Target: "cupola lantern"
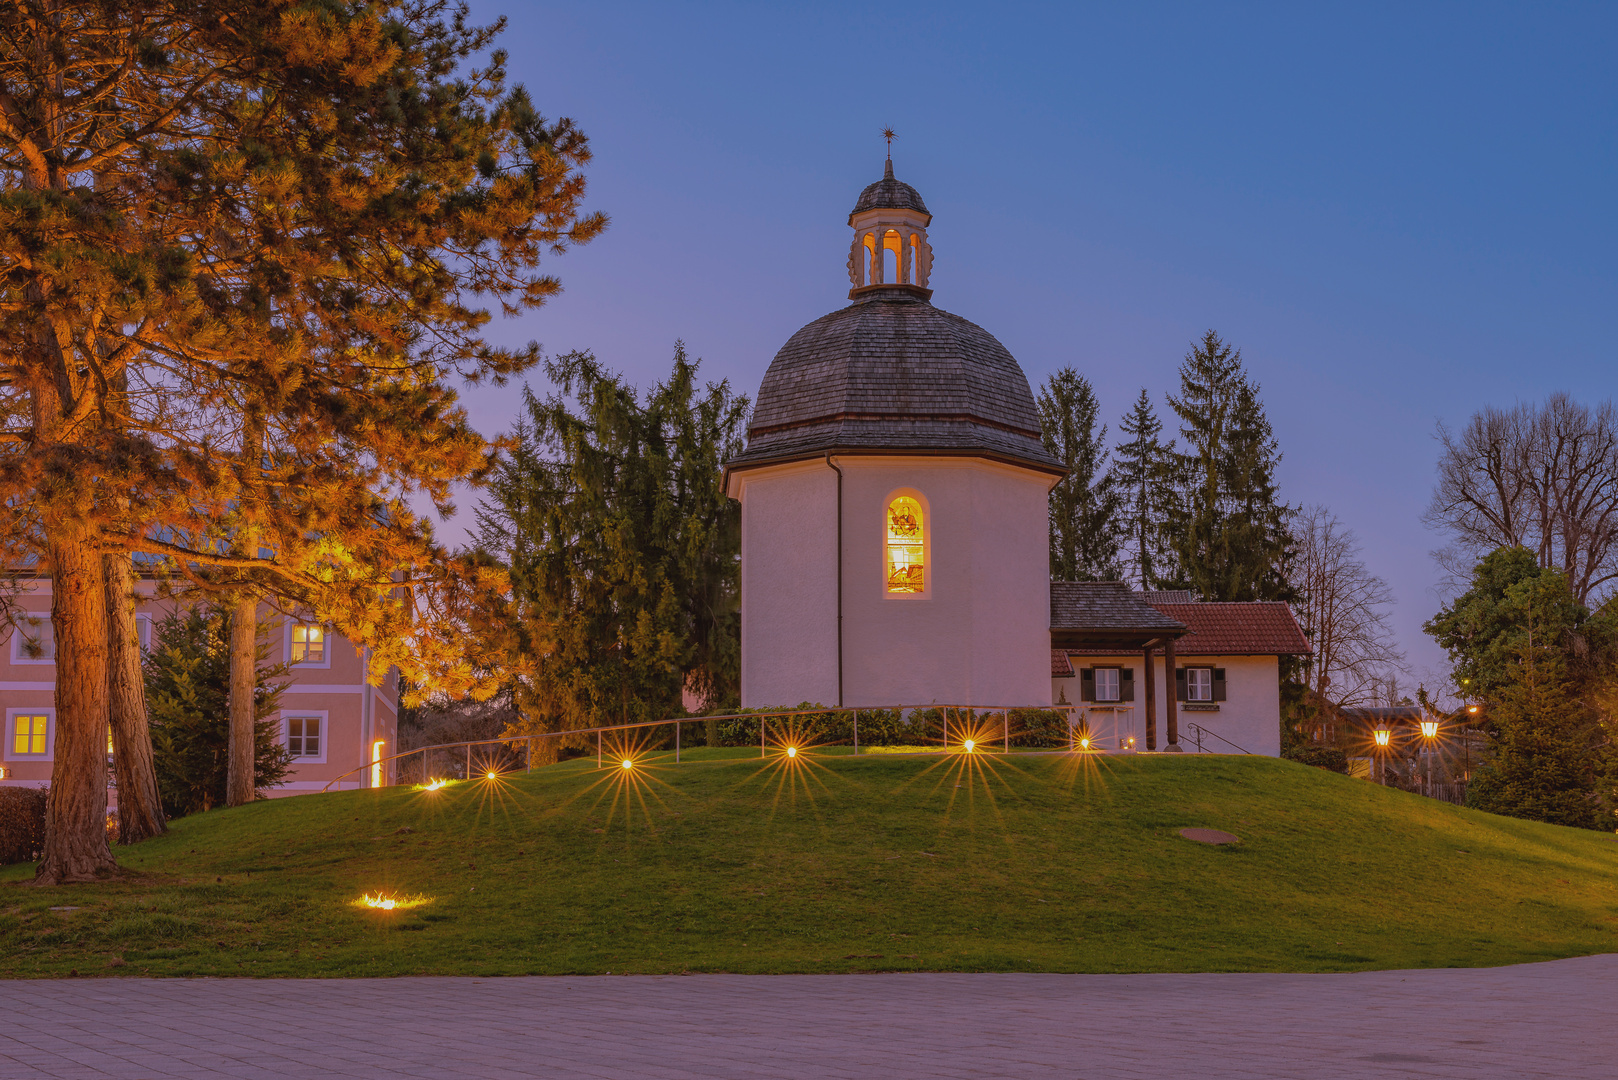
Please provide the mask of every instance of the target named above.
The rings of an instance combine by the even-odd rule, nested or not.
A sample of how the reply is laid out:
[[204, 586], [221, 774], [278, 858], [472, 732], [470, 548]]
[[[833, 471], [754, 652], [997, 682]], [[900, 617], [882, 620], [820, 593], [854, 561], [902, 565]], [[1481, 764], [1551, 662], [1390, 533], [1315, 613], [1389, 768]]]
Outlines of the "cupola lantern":
[[891, 157], [885, 162], [885, 178], [864, 188], [849, 218], [849, 224], [855, 231], [848, 262], [852, 299], [869, 289], [898, 287], [926, 291], [933, 257], [926, 231], [932, 217], [918, 192], [911, 186], [895, 179]]

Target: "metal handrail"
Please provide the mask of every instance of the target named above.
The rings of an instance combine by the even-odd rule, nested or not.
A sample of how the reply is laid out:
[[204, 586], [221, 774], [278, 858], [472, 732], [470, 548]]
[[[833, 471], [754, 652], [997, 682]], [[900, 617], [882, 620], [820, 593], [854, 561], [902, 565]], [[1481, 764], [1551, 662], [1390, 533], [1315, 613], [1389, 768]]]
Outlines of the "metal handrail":
[[1198, 754], [1204, 752], [1202, 745], [1202, 735], [1206, 735], [1225, 743], [1244, 754], [1252, 756], [1252, 752], [1245, 749], [1232, 741], [1204, 728], [1199, 724], [1189, 721], [1186, 726], [1190, 730], [1195, 733]]
[[676, 733], [675, 760], [679, 761], [681, 725], [714, 721], [760, 719], [761, 755], [765, 752], [767, 733], [765, 721], [806, 715], [853, 714], [853, 744], [855, 753], [859, 753], [858, 716], [860, 712], [895, 712], [935, 710], [943, 713], [943, 736], [939, 741], [947, 746], [950, 712], [1004, 714], [1004, 748], [1009, 751], [1009, 712], [1026, 710], [1066, 712], [1070, 729], [1074, 726], [1074, 713], [1087, 707], [1083, 706], [1068, 704], [1048, 705], [912, 705], [851, 707], [829, 707], [684, 717], [487, 739], [467, 740], [409, 749], [364, 764], [341, 774], [326, 783], [320, 793], [325, 793], [351, 776], [420, 754], [423, 758], [425, 775], [426, 754], [436, 750], [467, 749], [469, 780], [471, 748], [475, 746], [525, 744], [527, 764], [531, 770], [533, 739], [562, 738], [593, 734], [597, 735], [599, 767], [602, 751], [603, 733], [673, 725]]

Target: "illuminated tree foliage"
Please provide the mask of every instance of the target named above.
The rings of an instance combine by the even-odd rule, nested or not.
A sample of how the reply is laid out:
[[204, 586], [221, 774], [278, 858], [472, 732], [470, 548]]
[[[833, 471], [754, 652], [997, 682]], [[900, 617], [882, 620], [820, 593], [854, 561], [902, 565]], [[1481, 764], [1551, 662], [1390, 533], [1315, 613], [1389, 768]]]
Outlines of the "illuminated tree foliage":
[[4, 348], [0, 481], [13, 557], [35, 556], [51, 578], [57, 645], [57, 737], [41, 883], [89, 879], [114, 869], [102, 828], [109, 647], [103, 554], [141, 550], [169, 557], [171, 570], [200, 586], [248, 589], [313, 611], [351, 639], [372, 644], [378, 670], [397, 662], [420, 685], [454, 685], [476, 674], [461, 647], [470, 591], [500, 592], [497, 571], [445, 558], [407, 500], [426, 497], [446, 509], [453, 486], [486, 470], [491, 448], [468, 425], [450, 381], [517, 375], [538, 360], [537, 348], [496, 348], [482, 337], [492, 303], [508, 315], [542, 304], [560, 285], [536, 269], [542, 255], [595, 237], [606, 220], [581, 212], [588, 144], [569, 121], [546, 122], [520, 87], [507, 87], [504, 54], [490, 50], [500, 28], [469, 26], [465, 10], [434, 2], [355, 4], [286, 0], [12, 0], [0, 8], [0, 330]]
[[542, 400], [525, 391], [526, 420], [518, 429], [518, 446], [496, 471], [480, 516], [482, 547], [509, 567], [513, 601], [503, 666], [515, 675], [521, 734], [666, 718], [680, 709], [683, 688], [711, 706], [736, 703], [739, 695], [739, 507], [724, 494], [721, 463], [740, 451], [748, 403], [724, 382], [698, 387], [698, 367], [677, 344], [671, 376], [642, 396], [585, 352], [546, 361], [545, 371], [559, 390]]
[[1280, 502], [1274, 474], [1281, 457], [1255, 385], [1248, 379], [1240, 355], [1210, 329], [1185, 358], [1180, 369], [1180, 395], [1167, 398], [1179, 419], [1183, 449], [1169, 456], [1174, 498], [1165, 516], [1165, 534], [1177, 566], [1178, 580], [1164, 584], [1189, 589], [1208, 601], [1287, 600], [1292, 596], [1287, 577], [1289, 508]]

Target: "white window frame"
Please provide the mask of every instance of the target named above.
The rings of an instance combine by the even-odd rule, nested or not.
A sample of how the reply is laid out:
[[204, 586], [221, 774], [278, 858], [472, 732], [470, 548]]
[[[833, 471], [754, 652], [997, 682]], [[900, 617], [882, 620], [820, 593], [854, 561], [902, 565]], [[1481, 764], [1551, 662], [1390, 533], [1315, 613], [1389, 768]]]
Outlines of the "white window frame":
[[56, 644], [54, 638], [54, 629], [49, 613], [43, 613], [43, 617], [36, 613], [28, 612], [21, 615], [22, 619], [51, 629], [52, 650], [50, 658], [38, 658], [28, 657], [23, 651], [22, 647], [25, 636], [20, 627], [14, 626], [11, 633], [10, 662], [14, 665], [30, 665], [39, 666], [56, 664]]
[[[1097, 704], [1115, 704], [1122, 701], [1121, 693], [1122, 687], [1122, 669], [1117, 667], [1094, 667], [1093, 674], [1094, 699]], [[1102, 678], [1104, 672], [1110, 674], [1112, 681], [1112, 696], [1104, 696], [1102, 688]]]
[[[331, 667], [332, 646], [333, 636], [329, 627], [322, 623], [312, 620], [288, 620], [284, 635], [285, 656], [290, 666], [296, 669], [327, 669]], [[307, 661], [293, 661], [293, 629], [298, 626], [318, 626], [323, 632], [323, 659], [317, 662]]]
[[142, 652], [150, 652], [152, 645], [154, 620], [150, 614], [136, 614], [137, 639]]
[[[57, 729], [55, 709], [50, 707], [30, 708], [17, 707], [5, 709], [4, 760], [14, 762], [48, 762], [54, 760], [54, 741]], [[14, 751], [15, 733], [15, 718], [20, 715], [45, 715], [47, 720], [45, 752], [41, 754], [22, 754]]]
[[[1213, 668], [1209, 666], [1187, 666], [1185, 682], [1186, 688], [1186, 703], [1209, 704], [1214, 703], [1214, 689]], [[1196, 673], [1204, 673], [1206, 680], [1206, 697], [1196, 696], [1196, 689], [1194, 685]]]
[[281, 744], [290, 751], [290, 739], [289, 720], [295, 718], [304, 719], [317, 718], [320, 723], [320, 753], [312, 756], [296, 756], [291, 758], [289, 764], [293, 765], [308, 764], [323, 764], [327, 762], [330, 742], [329, 712], [321, 710], [293, 709], [281, 709], [280, 714]]

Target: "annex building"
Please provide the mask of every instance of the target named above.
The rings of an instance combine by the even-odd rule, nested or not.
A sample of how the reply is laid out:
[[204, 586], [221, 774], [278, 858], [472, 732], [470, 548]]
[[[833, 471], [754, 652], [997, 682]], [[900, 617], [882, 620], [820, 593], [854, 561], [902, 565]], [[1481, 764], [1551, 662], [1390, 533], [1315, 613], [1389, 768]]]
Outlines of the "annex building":
[[1045, 448], [1030, 383], [1012, 354], [986, 330], [932, 304], [930, 214], [917, 189], [895, 178], [890, 158], [882, 179], [864, 188], [849, 216], [849, 305], [806, 324], [785, 343], [762, 377], [744, 450], [726, 465], [727, 492], [741, 502], [741, 699], [746, 709], [813, 703], [851, 707], [950, 705], [992, 709], [1065, 705], [1103, 717], [1122, 749], [1168, 749], [1279, 754], [1279, 658], [1311, 651], [1285, 604], [1206, 604], [1186, 594], [1141, 594], [1120, 583], [1063, 583], [1050, 581], [1048, 495], [1066, 470]]

